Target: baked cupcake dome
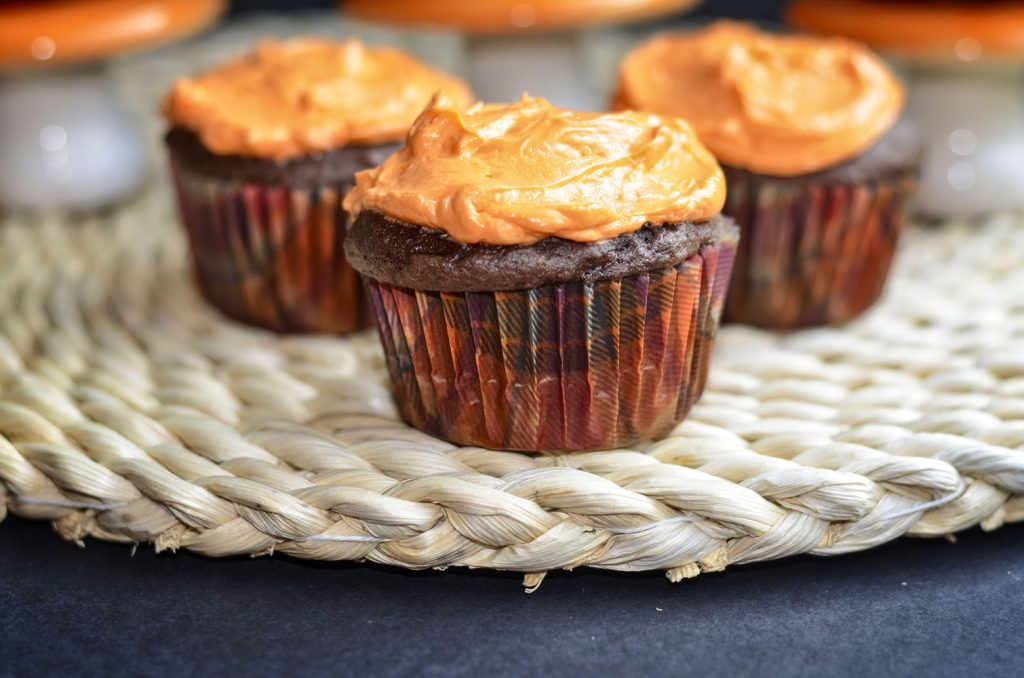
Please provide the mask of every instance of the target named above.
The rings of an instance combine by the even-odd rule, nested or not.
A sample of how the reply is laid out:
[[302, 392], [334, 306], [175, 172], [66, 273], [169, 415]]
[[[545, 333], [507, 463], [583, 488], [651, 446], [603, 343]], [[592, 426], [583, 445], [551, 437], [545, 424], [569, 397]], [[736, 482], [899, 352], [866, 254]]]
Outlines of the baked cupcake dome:
[[729, 188], [725, 213], [735, 218], [744, 231], [726, 314], [729, 320], [780, 329], [844, 322], [860, 314], [874, 302], [882, 290], [903, 221], [902, 212], [919, 165], [920, 145], [913, 128], [899, 118], [903, 103], [902, 86], [881, 60], [862, 47], [847, 41], [764, 34], [745, 24], [718, 22], [705, 30], [661, 35], [633, 50], [621, 64], [613, 107], [684, 116], [723, 164]]
[[354, 219], [345, 245], [349, 259], [365, 278], [401, 414], [413, 426], [457, 443], [503, 449], [555, 452], [613, 448], [668, 433], [685, 415], [702, 391], [735, 249], [736, 228], [718, 213], [725, 197], [722, 170], [683, 121], [636, 113], [588, 114], [556, 109], [543, 100], [525, 97], [517, 103], [459, 109], [439, 100], [426, 109], [411, 129], [405, 146], [377, 168], [358, 173], [356, 187], [344, 200]]
[[182, 220], [190, 237], [197, 283], [207, 299], [231, 318], [282, 332], [348, 332], [368, 326], [369, 318], [357, 275], [344, 259], [342, 244], [347, 217], [340, 203], [358, 171], [378, 164], [395, 149], [422, 108], [438, 90], [465, 106], [473, 97], [460, 80], [430, 68], [396, 49], [364, 46], [356, 41], [300, 40], [261, 43], [253, 52], [195, 77], [178, 79], [164, 102], [164, 113], [170, 124], [167, 140]]

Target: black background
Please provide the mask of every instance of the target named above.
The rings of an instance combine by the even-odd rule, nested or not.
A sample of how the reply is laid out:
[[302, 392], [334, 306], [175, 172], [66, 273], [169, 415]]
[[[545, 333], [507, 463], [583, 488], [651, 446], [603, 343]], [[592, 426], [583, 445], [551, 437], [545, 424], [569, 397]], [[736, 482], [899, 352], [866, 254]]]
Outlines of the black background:
[[214, 561], [183, 553], [157, 555], [144, 546], [132, 557], [130, 547], [91, 541], [84, 550], [61, 540], [47, 525], [10, 518], [0, 526], [0, 675], [222, 675], [226, 674], [487, 676], [492, 675], [656, 675], [718, 677], [745, 676], [1024, 676], [1024, 524], [986, 534], [976, 530], [963, 534], [955, 545], [942, 540], [903, 540], [863, 553], [829, 559], [806, 557], [736, 568], [672, 585], [660, 573], [618, 574], [587, 570], [551, 574], [537, 593], [523, 594], [518, 574], [460, 570], [414, 573], [368, 565], [308, 563], [284, 557]]

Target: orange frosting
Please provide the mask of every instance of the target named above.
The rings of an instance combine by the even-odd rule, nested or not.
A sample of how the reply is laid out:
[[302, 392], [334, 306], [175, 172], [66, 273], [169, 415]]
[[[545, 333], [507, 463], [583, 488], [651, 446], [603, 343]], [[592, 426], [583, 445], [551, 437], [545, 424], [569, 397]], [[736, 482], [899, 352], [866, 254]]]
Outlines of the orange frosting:
[[703, 31], [660, 35], [631, 52], [621, 64], [615, 106], [686, 117], [702, 139], [724, 164], [771, 175], [791, 176], [820, 170], [850, 160], [867, 149], [895, 124], [905, 98], [900, 83], [883, 62], [864, 47], [844, 40], [767, 35], [748, 25], [720, 21]]
[[550, 236], [585, 242], [605, 240], [650, 224], [709, 220], [721, 211], [726, 193], [722, 170], [685, 121], [632, 112], [601, 114], [576, 112], [556, 108], [542, 99], [525, 96], [513, 104], [476, 105], [466, 111], [436, 98], [412, 126], [405, 147], [388, 158], [380, 167], [357, 173], [355, 189], [345, 198], [345, 208], [354, 214], [369, 208], [404, 222], [441, 229], [460, 242], [500, 245], [529, 244]]
[[341, 147], [348, 144], [372, 144], [400, 140], [434, 93], [440, 92], [467, 106], [473, 99], [464, 82], [426, 66], [396, 49], [365, 47], [357, 41], [336, 42], [316, 39], [302, 39], [285, 42], [265, 42], [253, 52], [197, 77], [178, 80], [164, 103], [164, 113], [171, 123], [194, 131], [209, 150], [218, 153], [282, 159]]

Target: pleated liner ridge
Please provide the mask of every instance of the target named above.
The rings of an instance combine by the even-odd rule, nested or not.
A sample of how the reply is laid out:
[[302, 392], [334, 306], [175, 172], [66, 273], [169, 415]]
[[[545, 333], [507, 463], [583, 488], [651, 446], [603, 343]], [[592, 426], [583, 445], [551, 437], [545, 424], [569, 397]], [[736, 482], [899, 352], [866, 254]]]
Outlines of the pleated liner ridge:
[[365, 279], [367, 291], [377, 322], [400, 411], [408, 423], [427, 432], [459, 444], [511, 450], [559, 452], [615, 448], [664, 435], [683, 419], [703, 390], [735, 253], [735, 242], [722, 242], [705, 248], [676, 267], [607, 281], [549, 284], [527, 290], [489, 293], [447, 293], [411, 290]]
[[215, 180], [175, 165], [173, 172], [180, 213], [190, 240], [196, 280], [203, 296], [226, 315], [236, 320], [280, 332], [318, 332], [345, 333], [372, 326], [357, 272], [349, 265], [343, 254], [346, 214], [340, 204], [349, 186], [339, 185], [304, 189]]
[[775, 329], [788, 329], [842, 323], [859, 316], [877, 300], [883, 290], [904, 222], [904, 205], [915, 183], [915, 175], [910, 172], [889, 180], [860, 184], [820, 184], [780, 180], [727, 170], [728, 198], [724, 212], [740, 223], [742, 234], [724, 320]]

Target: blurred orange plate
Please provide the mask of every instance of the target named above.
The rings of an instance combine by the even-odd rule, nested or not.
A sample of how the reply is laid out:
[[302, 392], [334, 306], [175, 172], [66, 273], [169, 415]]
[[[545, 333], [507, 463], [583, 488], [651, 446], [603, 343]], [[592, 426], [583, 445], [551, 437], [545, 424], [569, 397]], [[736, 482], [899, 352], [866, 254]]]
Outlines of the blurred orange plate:
[[452, 28], [475, 34], [546, 30], [642, 20], [692, 8], [700, 0], [474, 0], [346, 0], [341, 7], [345, 13], [364, 19], [388, 23], [423, 25]]
[[806, 30], [843, 36], [863, 42], [878, 49], [913, 57], [974, 61], [984, 56], [1003, 58], [1024, 56], [1024, 3], [993, 3], [967, 2], [954, 4], [938, 3], [885, 2], [868, 0], [794, 0], [788, 10], [788, 20], [794, 26]]
[[93, 60], [174, 41], [195, 33], [211, 25], [226, 10], [226, 0], [97, 0], [83, 1], [61, 0], [56, 2], [22, 3], [0, 8], [0, 68], [11, 68], [74, 63]]

